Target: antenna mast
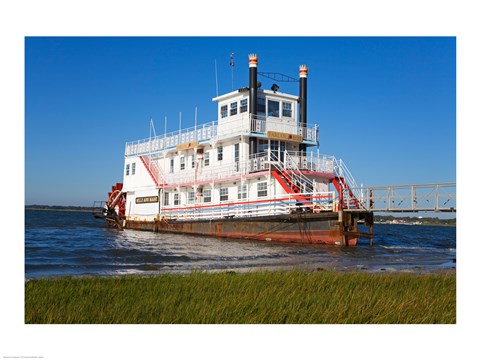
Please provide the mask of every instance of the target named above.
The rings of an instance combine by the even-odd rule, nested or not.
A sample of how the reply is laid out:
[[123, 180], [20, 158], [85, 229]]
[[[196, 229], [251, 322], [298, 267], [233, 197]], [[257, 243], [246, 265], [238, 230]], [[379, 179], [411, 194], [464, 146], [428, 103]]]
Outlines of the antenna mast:
[[156, 138], [156, 134], [154, 124], [153, 119], [154, 118], [150, 117], [150, 140], [152, 136], [152, 132], [153, 130], [154, 138]]
[[197, 127], [197, 107], [195, 107], [195, 114], [194, 125], [194, 129], [195, 135], [194, 140], [196, 140], [196, 135], [197, 137], [196, 133]]
[[230, 65], [232, 68], [232, 92], [234, 89], [234, 65], [235, 67], [234, 58], [234, 53], [231, 53], [230, 56]]
[[216, 95], [218, 98], [218, 82], [217, 67], [217, 62], [215, 58], [215, 72], [216, 88]]

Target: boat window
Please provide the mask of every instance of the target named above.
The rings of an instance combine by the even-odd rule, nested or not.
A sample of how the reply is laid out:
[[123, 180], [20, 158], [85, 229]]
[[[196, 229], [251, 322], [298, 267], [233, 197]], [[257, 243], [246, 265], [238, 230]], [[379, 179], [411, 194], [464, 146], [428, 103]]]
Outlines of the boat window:
[[227, 105], [223, 105], [222, 107], [221, 105], [221, 118], [224, 118], [228, 116], [228, 107]]
[[279, 102], [277, 101], [272, 100], [268, 100], [268, 116], [275, 117], [279, 117]]
[[195, 155], [192, 155], [191, 160], [191, 167], [194, 168], [195, 168]]
[[185, 168], [185, 158], [186, 157], [182, 156], [180, 158], [180, 170], [184, 170]]
[[170, 193], [166, 192], [164, 194], [164, 200], [163, 205], [165, 206], [169, 206], [169, 194]]
[[234, 158], [235, 166], [234, 164], [235, 168], [234, 166], [235, 171], [239, 171], [239, 167], [240, 153], [240, 145], [239, 143], [235, 143], [234, 146]]
[[187, 197], [188, 204], [193, 204], [195, 199], [195, 193], [193, 192], [188, 192], [188, 199]]
[[220, 188], [220, 201], [227, 201], [228, 199], [228, 188]]
[[217, 160], [219, 161], [223, 160], [223, 146], [218, 146], [217, 149]]
[[238, 188], [238, 199], [246, 199], [247, 197], [247, 185], [245, 184], [243, 185], [239, 185]]
[[267, 153], [268, 149], [268, 140], [263, 139], [259, 139], [258, 142], [258, 153], [265, 155]]
[[270, 143], [270, 159], [271, 161], [275, 161], [278, 160], [279, 156], [278, 158], [279, 141], [277, 140], [271, 140]]
[[265, 104], [265, 98], [258, 97], [257, 100], [257, 115], [261, 116], [265, 116], [265, 109], [266, 111]]
[[207, 152], [205, 152], [204, 159], [204, 166], [209, 166], [209, 162], [210, 154], [207, 150]]
[[211, 201], [211, 190], [209, 189], [205, 189], [203, 192], [203, 199], [204, 203], [210, 203]]
[[280, 141], [279, 156], [280, 161], [283, 162], [284, 162], [286, 146], [286, 143], [284, 141]]
[[234, 102], [230, 104], [230, 116], [232, 116], [237, 114], [237, 102]]
[[126, 164], [126, 176], [128, 176], [130, 171], [130, 164]]
[[285, 117], [292, 117], [292, 103], [288, 102], [283, 102], [282, 109], [282, 116]]
[[175, 193], [174, 196], [174, 205], [180, 205], [180, 195], [177, 193]]
[[133, 164], [132, 162], [132, 175], [135, 175], [136, 165], [135, 161]]
[[259, 197], [263, 197], [267, 196], [267, 182], [257, 183], [257, 196]]
[[246, 99], [242, 99], [240, 102], [240, 113], [243, 113], [248, 111], [248, 100]]
[[172, 173], [174, 172], [174, 159], [170, 159], [170, 168], [169, 172]]
[[234, 161], [237, 162], [239, 161], [240, 157], [240, 145], [239, 143], [235, 143], [234, 146]]

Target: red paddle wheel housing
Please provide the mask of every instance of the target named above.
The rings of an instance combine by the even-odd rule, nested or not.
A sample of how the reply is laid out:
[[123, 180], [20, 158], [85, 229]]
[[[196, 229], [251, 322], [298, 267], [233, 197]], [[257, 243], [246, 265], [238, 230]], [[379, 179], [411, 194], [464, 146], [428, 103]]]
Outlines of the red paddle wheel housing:
[[108, 193], [108, 200], [106, 204], [109, 209], [115, 210], [118, 216], [125, 217], [126, 203], [126, 195], [122, 192], [123, 184], [121, 183], [116, 183], [112, 188], [111, 192]]

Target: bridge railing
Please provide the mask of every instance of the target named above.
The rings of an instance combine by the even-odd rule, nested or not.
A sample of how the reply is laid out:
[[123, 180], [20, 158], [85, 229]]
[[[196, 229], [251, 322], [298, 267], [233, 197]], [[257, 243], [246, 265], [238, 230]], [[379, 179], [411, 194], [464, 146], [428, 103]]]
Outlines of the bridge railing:
[[[365, 187], [356, 188], [355, 193], [360, 194], [358, 198], [366, 210], [377, 212], [413, 212], [424, 211], [447, 212], [456, 212], [456, 183], [438, 183], [436, 184], [414, 184], [393, 186]], [[355, 209], [350, 210], [355, 212]]]

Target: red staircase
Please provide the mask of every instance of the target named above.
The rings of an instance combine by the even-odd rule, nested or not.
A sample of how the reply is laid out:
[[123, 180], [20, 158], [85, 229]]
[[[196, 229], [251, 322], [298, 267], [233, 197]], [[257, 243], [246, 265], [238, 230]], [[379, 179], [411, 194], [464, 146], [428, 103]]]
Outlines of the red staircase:
[[304, 205], [312, 205], [312, 202], [304, 196], [300, 195], [301, 191], [296, 185], [291, 178], [287, 171], [273, 170], [271, 172], [272, 174], [282, 187], [288, 194], [299, 194], [293, 196], [297, 201], [302, 203]]
[[[339, 195], [339, 203], [342, 209], [360, 209], [360, 205], [358, 199], [356, 198], [348, 184], [343, 177], [336, 176], [332, 180], [332, 182], [337, 191]], [[346, 192], [349, 196], [344, 196]]]
[[156, 162], [151, 160], [149, 156], [140, 156], [140, 158], [150, 176], [154, 182], [157, 187], [161, 187], [165, 185], [166, 185], [166, 183], [163, 179], [161, 175], [160, 170], [157, 165]]

